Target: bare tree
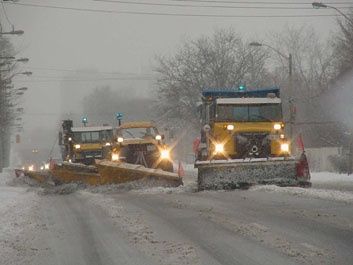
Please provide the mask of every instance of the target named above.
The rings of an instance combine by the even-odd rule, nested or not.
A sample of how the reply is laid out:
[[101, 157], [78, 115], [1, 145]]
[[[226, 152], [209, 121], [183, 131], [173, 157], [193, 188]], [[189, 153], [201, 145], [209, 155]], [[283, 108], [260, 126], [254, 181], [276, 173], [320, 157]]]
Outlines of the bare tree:
[[203, 36], [197, 39], [184, 42], [175, 55], [169, 57], [161, 56], [157, 57], [157, 64], [156, 71], [158, 74], [157, 80], [158, 100], [157, 105], [160, 119], [170, 127], [181, 128], [187, 124], [191, 124], [197, 127], [198, 123], [197, 103], [200, 101], [201, 91], [205, 88], [215, 87], [216, 88], [231, 88], [237, 86], [241, 83], [245, 83], [249, 87], [268, 85], [269, 78], [264, 66], [267, 57], [267, 53], [260, 49], [253, 49], [232, 29], [226, 30], [216, 30], [212, 36]]
[[340, 31], [335, 35], [332, 41], [334, 50], [335, 60], [336, 66], [338, 73], [344, 73], [353, 68], [353, 8], [348, 15], [348, 19], [342, 19], [337, 21]]
[[272, 34], [273, 45], [284, 54], [292, 53], [293, 61], [293, 91], [288, 91], [288, 67], [287, 69], [288, 62], [282, 56], [277, 56], [274, 64], [282, 66], [274, 70], [274, 78], [276, 79], [276, 83], [281, 84], [282, 90], [288, 95], [301, 102], [312, 102], [312, 99], [319, 96], [321, 92], [327, 89], [330, 81], [335, 75], [335, 70], [332, 61], [333, 57], [332, 50], [329, 45], [324, 45], [320, 40], [313, 28], [304, 26], [298, 28], [286, 26], [280, 33]]
[[332, 140], [329, 132], [336, 136], [338, 134], [333, 129], [335, 128], [327, 114], [328, 106], [322, 104], [322, 95], [329, 90], [331, 80], [336, 76], [336, 71], [333, 61], [333, 51], [330, 45], [322, 43], [315, 31], [311, 27], [303, 26], [298, 28], [286, 27], [282, 32], [272, 35], [274, 46], [285, 54], [291, 53], [293, 57], [293, 76], [292, 91], [289, 91], [287, 62], [281, 57], [276, 57], [275, 62], [282, 67], [275, 68], [274, 72], [277, 79], [276, 83], [281, 84], [283, 95], [284, 106], [286, 107], [286, 116], [289, 117], [289, 100], [293, 101], [296, 108], [296, 116], [294, 130], [295, 134], [302, 133], [307, 144], [316, 146], [327, 145]]

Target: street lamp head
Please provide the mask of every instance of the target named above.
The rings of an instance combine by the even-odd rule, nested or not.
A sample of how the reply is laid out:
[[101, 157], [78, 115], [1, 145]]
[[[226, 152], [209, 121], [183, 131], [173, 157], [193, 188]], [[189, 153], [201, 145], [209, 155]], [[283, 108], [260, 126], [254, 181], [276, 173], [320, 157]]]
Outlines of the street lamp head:
[[258, 42], [252, 42], [248, 44], [250, 45], [248, 46], [251, 46], [260, 47], [264, 45]]
[[26, 72], [19, 73], [21, 74], [29, 76], [32, 75], [32, 72], [28, 71], [24, 71]]
[[320, 2], [313, 2], [312, 4], [313, 8], [327, 8], [328, 6]]
[[1, 57], [0, 55], [0, 59], [7, 60], [12, 60], [16, 58], [13, 56], [7, 56]]
[[20, 58], [15, 61], [20, 62], [26, 63], [30, 60], [27, 58]]
[[17, 89], [17, 90], [21, 91], [25, 91], [29, 89], [26, 87], [22, 87]]
[[24, 33], [24, 31], [22, 30], [14, 30], [13, 29], [12, 34], [17, 35], [23, 35]]
[[23, 35], [24, 33], [24, 31], [22, 30], [13, 30], [9, 32], [0, 32], [0, 35]]
[[16, 95], [20, 95], [19, 96], [24, 94], [24, 92], [20, 91], [21, 92], [17, 92]]

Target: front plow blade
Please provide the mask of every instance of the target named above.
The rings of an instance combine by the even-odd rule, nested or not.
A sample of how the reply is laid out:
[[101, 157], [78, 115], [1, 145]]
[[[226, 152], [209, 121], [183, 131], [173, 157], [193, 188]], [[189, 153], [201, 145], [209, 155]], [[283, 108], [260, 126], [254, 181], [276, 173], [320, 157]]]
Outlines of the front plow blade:
[[114, 162], [103, 160], [96, 160], [96, 165], [101, 178], [101, 184], [108, 184], [112, 183], [117, 184], [140, 180], [141, 180], [155, 184], [155, 186], [174, 187], [178, 186], [183, 185], [182, 179], [175, 173], [165, 171], [158, 169], [147, 168], [141, 165], [138, 165], [120, 162]]
[[297, 173], [297, 161], [293, 158], [280, 158], [276, 159], [257, 159], [239, 160], [241, 159], [227, 160], [197, 161], [195, 165], [198, 169], [198, 190], [204, 190], [233, 189], [237, 188], [248, 187], [255, 184], [273, 184], [281, 186], [298, 186], [308, 180], [298, 178]]
[[91, 185], [100, 185], [100, 177], [95, 166], [89, 166], [81, 164], [64, 162], [59, 165], [55, 165], [50, 171], [53, 177], [53, 179], [56, 184], [71, 183], [81, 183]]

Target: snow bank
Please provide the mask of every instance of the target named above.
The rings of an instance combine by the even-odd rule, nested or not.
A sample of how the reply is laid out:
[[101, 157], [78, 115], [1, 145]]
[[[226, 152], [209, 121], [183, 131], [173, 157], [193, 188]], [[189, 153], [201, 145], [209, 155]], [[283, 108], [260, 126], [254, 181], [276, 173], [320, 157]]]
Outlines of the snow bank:
[[133, 192], [141, 194], [163, 194], [180, 193], [184, 193], [195, 192], [199, 189], [197, 189], [197, 184], [195, 183], [189, 183], [178, 187], [173, 188], [165, 187], [158, 187], [144, 188], [137, 190], [133, 190]]
[[318, 189], [309, 188], [289, 187], [280, 187], [273, 185], [269, 185], [267, 186], [255, 186], [251, 188], [250, 187], [250, 191], [263, 191], [274, 192], [285, 193], [296, 196], [301, 197], [303, 196], [308, 197], [320, 199], [336, 201], [348, 203], [353, 203], [353, 193], [334, 190]]
[[341, 174], [329, 172], [314, 172], [316, 173], [311, 173], [311, 182], [314, 183], [325, 183], [330, 182], [328, 183], [339, 182], [351, 182], [353, 185], [353, 175]]
[[[38, 229], [38, 221], [35, 213], [36, 213], [39, 208], [39, 203], [38, 196], [32, 192], [27, 192], [27, 188], [21, 187], [13, 187], [2, 185], [0, 185], [0, 249], [0, 264], [22, 265], [29, 263], [29, 259], [36, 254], [36, 250], [33, 245], [33, 239], [35, 234]], [[6, 184], [6, 182], [13, 179], [11, 170], [6, 170], [0, 174], [0, 179], [2, 180], [2, 184]]]
[[2, 173], [0, 173], [0, 185], [2, 186], [6, 185], [15, 177], [15, 173], [13, 169], [8, 168], [4, 168]]

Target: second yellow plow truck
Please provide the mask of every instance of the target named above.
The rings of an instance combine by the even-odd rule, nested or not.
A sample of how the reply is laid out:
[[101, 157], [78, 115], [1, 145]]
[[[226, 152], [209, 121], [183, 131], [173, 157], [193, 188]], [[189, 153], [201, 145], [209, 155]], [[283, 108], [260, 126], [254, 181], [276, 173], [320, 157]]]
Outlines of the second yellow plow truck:
[[198, 190], [211, 189], [228, 189], [246, 187], [253, 184], [274, 184], [286, 186], [291, 185], [301, 185], [306, 186], [310, 185], [310, 175], [307, 161], [304, 153], [298, 158], [291, 156], [291, 140], [285, 136], [285, 123], [283, 119], [280, 92], [278, 88], [260, 89], [246, 91], [245, 86], [241, 86], [237, 89], [212, 89], [204, 90], [202, 94], [201, 116], [202, 124], [201, 138], [195, 166], [198, 170]]
[[160, 134], [156, 126], [153, 122], [142, 121], [140, 122], [125, 122], [116, 129], [114, 145], [104, 148], [109, 150], [107, 158], [115, 162], [124, 162], [132, 164], [142, 165], [147, 168], [158, 168], [166, 171], [173, 172], [173, 165], [169, 147], [165, 144], [164, 135]]
[[157, 181], [164, 186], [178, 186], [182, 184], [182, 179], [175, 173], [173, 173], [173, 164], [170, 152], [170, 148], [164, 143], [164, 135], [160, 134], [157, 128], [153, 122], [141, 121], [143, 122], [125, 122], [116, 129], [113, 145], [104, 147], [105, 159], [100, 161], [96, 160], [96, 165], [102, 178], [109, 178], [113, 176], [115, 179], [119, 179], [123, 182], [147, 177], [154, 181]]

